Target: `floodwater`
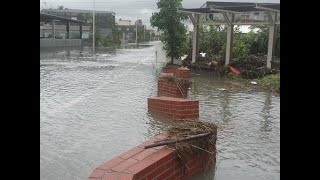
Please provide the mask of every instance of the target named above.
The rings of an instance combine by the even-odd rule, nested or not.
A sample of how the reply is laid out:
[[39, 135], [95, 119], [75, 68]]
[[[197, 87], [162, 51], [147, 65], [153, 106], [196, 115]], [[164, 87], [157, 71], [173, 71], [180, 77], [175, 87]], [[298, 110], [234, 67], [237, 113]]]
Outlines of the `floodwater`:
[[[166, 119], [147, 112], [147, 98], [157, 94], [157, 77], [164, 63], [155, 61], [153, 45], [140, 47], [129, 47], [118, 49], [98, 49], [96, 57], [91, 57], [91, 48], [40, 50], [40, 179], [44, 180], [71, 179], [87, 179], [93, 169], [103, 163], [141, 143], [162, 131], [170, 122]], [[217, 145], [217, 168], [213, 178], [213, 173], [193, 179], [206, 179], [227, 180], [236, 179], [245, 180], [258, 179], [275, 180], [280, 179], [280, 99], [279, 95], [261, 91], [243, 91], [233, 92], [216, 90], [225, 87], [225, 81], [208, 74], [202, 74], [191, 77], [192, 85], [188, 98], [200, 100], [200, 120], [214, 122], [219, 126]]]

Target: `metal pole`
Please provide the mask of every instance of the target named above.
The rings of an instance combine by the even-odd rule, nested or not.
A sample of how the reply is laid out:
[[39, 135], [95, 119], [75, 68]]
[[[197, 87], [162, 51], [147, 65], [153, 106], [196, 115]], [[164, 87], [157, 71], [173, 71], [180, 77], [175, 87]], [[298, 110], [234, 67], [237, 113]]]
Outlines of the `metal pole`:
[[95, 0], [93, 0], [93, 56], [95, 56]]
[[55, 20], [53, 18], [52, 23], [52, 39], [55, 39]]
[[138, 41], [138, 17], [137, 15], [136, 28], [136, 45]]
[[80, 39], [82, 39], [82, 23], [80, 23]]
[[144, 43], [145, 41], [145, 24], [144, 26]]

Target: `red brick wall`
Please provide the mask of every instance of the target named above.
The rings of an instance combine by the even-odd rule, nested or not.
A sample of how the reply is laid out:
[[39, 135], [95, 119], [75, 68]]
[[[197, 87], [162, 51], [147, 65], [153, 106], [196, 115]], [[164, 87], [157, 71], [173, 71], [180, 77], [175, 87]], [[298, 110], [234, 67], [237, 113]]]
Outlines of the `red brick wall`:
[[162, 140], [168, 137], [164, 134], [159, 134], [151, 139], [136, 147], [105, 163], [94, 169], [88, 179], [91, 180], [106, 180], [138, 180], [142, 179], [145, 180], [152, 179], [165, 180], [169, 180], [184, 179], [190, 176], [215, 166], [216, 160], [216, 155], [215, 150], [213, 155], [208, 156], [208, 153], [204, 153], [199, 156], [191, 156], [187, 158], [186, 163], [181, 163], [176, 154], [174, 150], [166, 148], [168, 146], [162, 146], [146, 149], [144, 149], [144, 146], [152, 144], [156, 141]]
[[176, 74], [176, 72], [179, 67], [175, 66], [171, 67], [166, 67], [168, 68], [164, 69], [164, 73], [171, 73]]
[[190, 77], [190, 70], [186, 67], [180, 67], [180, 68], [176, 66], [172, 66], [174, 67], [169, 67], [164, 70], [164, 73], [173, 73], [174, 75], [174, 76], [185, 79], [189, 79]]
[[175, 120], [188, 119], [198, 119], [199, 117], [199, 100], [192, 100], [177, 98], [170, 97], [166, 97], [160, 96], [162, 97], [152, 97], [148, 98], [148, 110], [156, 111], [157, 112], [170, 118], [177, 119]]
[[183, 79], [189, 79], [190, 77], [190, 70], [188, 68], [184, 67], [185, 68], [178, 68], [175, 75], [177, 75], [175, 76]]
[[[175, 81], [174, 78], [175, 80], [173, 73], [163, 73], [159, 76], [158, 83], [158, 96], [164, 96], [173, 97], [186, 98], [188, 93], [189, 84], [185, 83], [179, 83], [179, 81]], [[169, 81], [168, 78], [171, 78]]]

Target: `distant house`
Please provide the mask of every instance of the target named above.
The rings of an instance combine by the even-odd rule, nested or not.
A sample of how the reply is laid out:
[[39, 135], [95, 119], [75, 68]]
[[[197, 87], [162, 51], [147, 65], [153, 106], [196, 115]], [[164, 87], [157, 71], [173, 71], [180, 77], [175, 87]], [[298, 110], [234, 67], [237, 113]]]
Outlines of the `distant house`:
[[138, 26], [138, 29], [142, 29], [146, 27], [142, 24], [142, 20], [137, 20], [134, 25], [131, 25], [130, 22], [132, 21], [128, 20], [124, 20], [120, 19], [119, 20], [117, 23], [116, 28], [122, 32], [122, 40], [121, 40], [123, 44], [125, 44], [129, 42], [135, 42], [134, 38], [132, 37], [135, 37], [136, 30], [136, 26]]
[[132, 21], [128, 20], [125, 20], [119, 19], [119, 22], [118, 20], [117, 25], [124, 26], [130, 26], [130, 22]]
[[[61, 16], [72, 19], [84, 21], [92, 23], [92, 18], [93, 12], [92, 10], [88, 10], [68, 9], [44, 9], [40, 12], [54, 15]], [[96, 28], [99, 29], [99, 33], [103, 39], [103, 37], [105, 37], [112, 32], [112, 27], [114, 26], [115, 22], [115, 13], [110, 11], [95, 11], [95, 20]], [[56, 26], [58, 33], [59, 31], [58, 36], [62, 37], [65, 29], [66, 25], [62, 23], [56, 22]], [[87, 27], [83, 26], [84, 30], [82, 35], [83, 39], [89, 38], [89, 34], [93, 31], [91, 26], [89, 31]], [[78, 25], [71, 23], [70, 25], [71, 35], [74, 34], [72, 31]], [[52, 25], [48, 24], [47, 25], [43, 25], [42, 30], [46, 29], [46, 27], [50, 27]]]

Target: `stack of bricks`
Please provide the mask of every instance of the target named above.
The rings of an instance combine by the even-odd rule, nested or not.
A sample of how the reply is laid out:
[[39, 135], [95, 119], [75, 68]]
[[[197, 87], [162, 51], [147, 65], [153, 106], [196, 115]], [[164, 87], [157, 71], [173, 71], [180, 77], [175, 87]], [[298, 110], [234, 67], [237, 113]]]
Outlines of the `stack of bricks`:
[[177, 155], [173, 149], [170, 149], [166, 146], [160, 146], [147, 149], [144, 149], [145, 146], [152, 144], [156, 141], [164, 140], [167, 136], [166, 134], [160, 134], [126, 152], [101, 165], [94, 170], [89, 177], [88, 180], [105, 180], [103, 179], [112, 180], [138, 180], [142, 179], [175, 180], [185, 179], [207, 168], [207, 169], [214, 166], [216, 160], [215, 155], [208, 155], [208, 153], [204, 153], [197, 156], [186, 157], [185, 162], [186, 163], [182, 163]]

